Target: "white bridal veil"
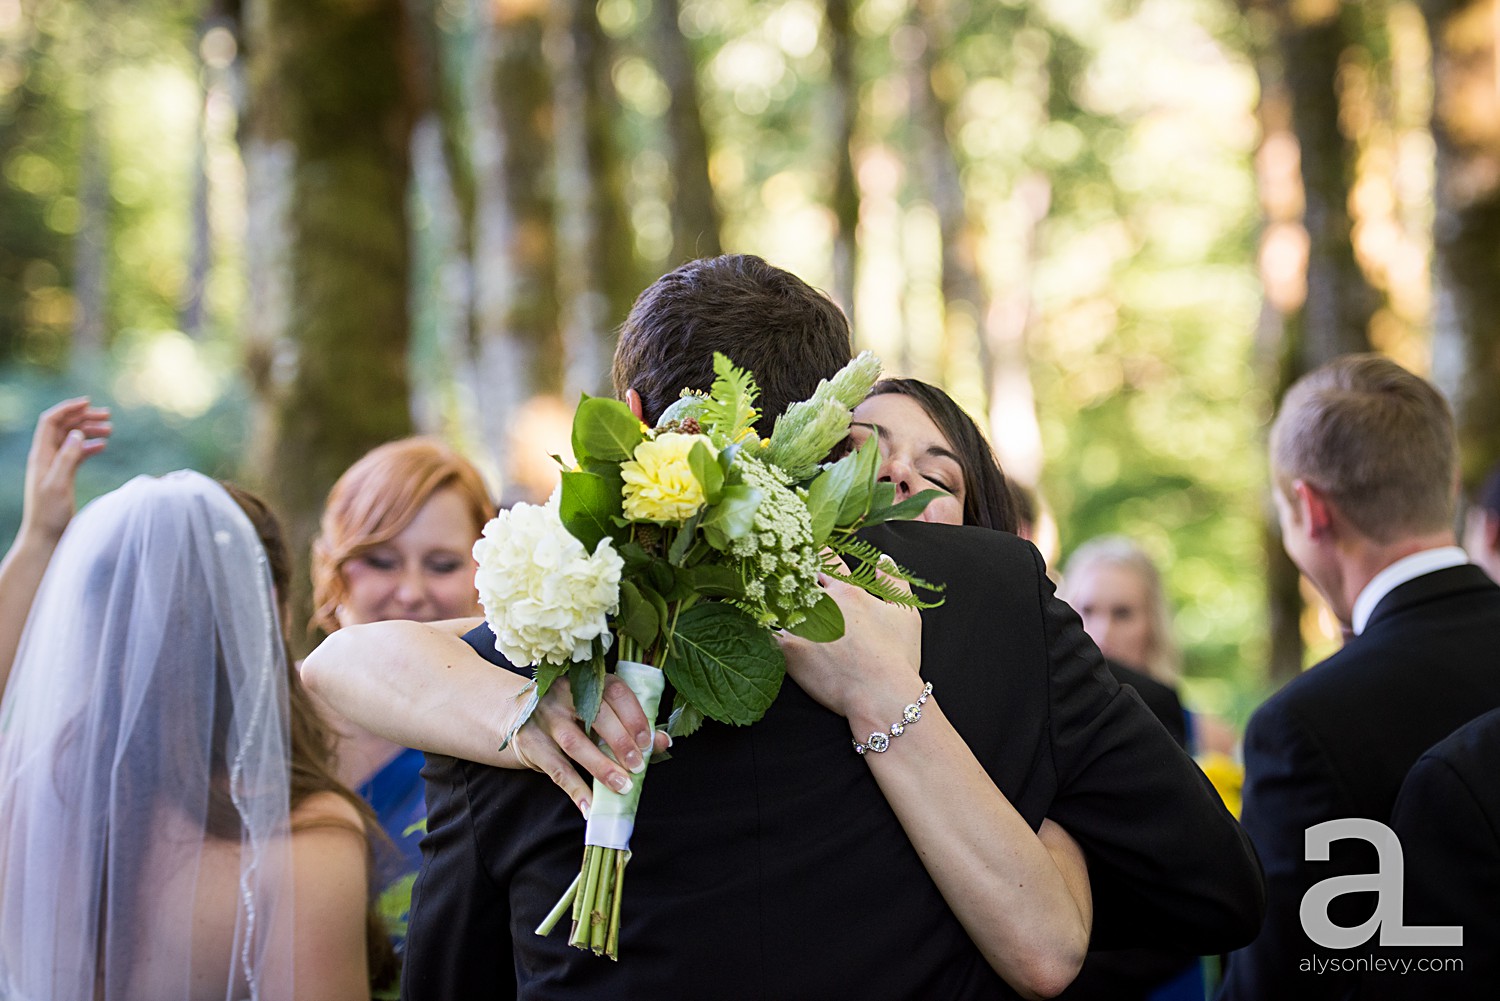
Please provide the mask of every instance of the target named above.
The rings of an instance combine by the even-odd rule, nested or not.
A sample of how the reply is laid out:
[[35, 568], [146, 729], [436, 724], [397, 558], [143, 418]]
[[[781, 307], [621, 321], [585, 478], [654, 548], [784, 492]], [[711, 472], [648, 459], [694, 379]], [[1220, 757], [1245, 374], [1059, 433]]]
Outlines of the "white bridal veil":
[[158, 479], [141, 476], [85, 507], [66, 531], [36, 597], [0, 713], [0, 998], [16, 1001], [193, 1001], [200, 998], [291, 998], [287, 672], [265, 553], [248, 518], [218, 484], [196, 473], [180, 472]]

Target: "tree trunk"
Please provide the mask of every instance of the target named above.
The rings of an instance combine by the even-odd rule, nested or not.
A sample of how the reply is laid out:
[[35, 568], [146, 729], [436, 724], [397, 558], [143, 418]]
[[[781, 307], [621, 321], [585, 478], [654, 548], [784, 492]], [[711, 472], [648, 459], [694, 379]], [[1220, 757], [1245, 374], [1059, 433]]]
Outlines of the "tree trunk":
[[[1267, 303], [1258, 335], [1258, 365], [1275, 401], [1302, 374], [1343, 353], [1370, 351], [1369, 324], [1380, 299], [1354, 257], [1348, 204], [1358, 150], [1341, 126], [1338, 72], [1341, 58], [1351, 43], [1351, 23], [1359, 12], [1342, 10], [1338, 3], [1308, 4], [1276, 0], [1264, 5], [1275, 23], [1274, 50], [1256, 54], [1261, 86], [1262, 144], [1258, 154], [1261, 194], [1267, 220], [1261, 247], [1261, 270]], [[1305, 646], [1301, 635], [1302, 603], [1296, 570], [1282, 550], [1278, 528], [1268, 507], [1266, 523], [1268, 612], [1271, 627], [1269, 677], [1277, 685], [1301, 672]]]
[[475, 372], [485, 445], [503, 476], [505, 500], [517, 499], [512, 492], [515, 452], [512, 439], [521, 407], [535, 395], [560, 393], [563, 380], [562, 348], [557, 315], [553, 187], [553, 100], [543, 50], [545, 9], [526, 0], [499, 0], [489, 6], [490, 21], [481, 27], [480, 55], [476, 61], [473, 142], [476, 188], [474, 264], [477, 342]]
[[1436, 146], [1434, 257], [1433, 376], [1455, 407], [1465, 483], [1474, 487], [1500, 459], [1500, 177], [1494, 167], [1500, 160], [1500, 64], [1497, 60], [1500, 5], [1496, 0], [1427, 0], [1422, 4], [1432, 47], [1435, 82], [1432, 130]]
[[307, 611], [307, 551], [328, 489], [349, 464], [376, 445], [411, 432], [407, 373], [409, 238], [405, 207], [410, 173], [409, 39], [401, 1], [261, 0], [244, 6], [249, 109], [243, 121], [249, 216], [249, 352], [258, 398], [258, 425], [252, 472], [284, 519], [298, 567], [295, 615]]
[[607, 395], [614, 340], [613, 330], [624, 318], [643, 281], [634, 261], [633, 239], [624, 198], [624, 177], [614, 129], [622, 114], [612, 83], [609, 42], [598, 21], [593, 0], [570, 0], [555, 6], [551, 52], [556, 93], [559, 290], [565, 351], [564, 398], [571, 402], [582, 392]]
[[853, 167], [852, 147], [858, 116], [859, 88], [854, 58], [856, 37], [852, 23], [852, 0], [828, 0], [824, 10], [831, 67], [829, 93], [833, 138], [834, 177], [831, 203], [836, 223], [833, 245], [833, 296], [850, 318], [851, 327], [855, 326], [856, 255], [860, 200]]
[[679, 0], [652, 0], [650, 30], [655, 54], [655, 67], [671, 95], [666, 117], [666, 137], [669, 150], [668, 156], [675, 192], [672, 199], [673, 265], [697, 258], [722, 254], [720, 238], [720, 214], [714, 197], [708, 165], [709, 147], [703, 122], [693, 53], [679, 26]]
[[102, 112], [96, 101], [92, 100], [83, 115], [83, 135], [80, 153], [79, 197], [81, 221], [75, 240], [73, 290], [75, 301], [71, 359], [74, 366], [94, 364], [102, 358], [108, 343], [108, 319], [111, 198], [108, 149], [101, 120]]

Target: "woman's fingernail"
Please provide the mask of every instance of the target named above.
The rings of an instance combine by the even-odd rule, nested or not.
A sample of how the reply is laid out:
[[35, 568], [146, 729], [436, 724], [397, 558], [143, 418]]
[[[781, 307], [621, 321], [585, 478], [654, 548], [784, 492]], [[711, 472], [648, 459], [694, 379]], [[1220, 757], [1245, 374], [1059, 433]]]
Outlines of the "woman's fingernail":
[[628, 776], [617, 773], [610, 778], [609, 783], [616, 792], [623, 795], [629, 792], [633, 787], [633, 782]]
[[577, 804], [580, 811], [585, 820], [589, 819], [590, 813], [590, 802], [585, 798], [580, 798]]
[[632, 773], [638, 774], [645, 770], [646, 766], [644, 758], [639, 752], [633, 751], [627, 753], [624, 763]]
[[673, 743], [673, 739], [671, 734], [664, 730], [660, 731], [666, 738], [668, 748], [672, 747]]
[[652, 745], [652, 737], [649, 730], [641, 730], [635, 736], [635, 740], [638, 748], [643, 751], [649, 749]]

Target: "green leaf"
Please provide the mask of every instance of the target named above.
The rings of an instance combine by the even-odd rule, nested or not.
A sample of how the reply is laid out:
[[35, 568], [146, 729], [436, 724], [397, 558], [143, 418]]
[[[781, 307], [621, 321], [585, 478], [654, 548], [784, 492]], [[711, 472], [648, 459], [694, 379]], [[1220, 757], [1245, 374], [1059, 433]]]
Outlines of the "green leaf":
[[740, 434], [754, 424], [759, 414], [753, 405], [759, 392], [752, 374], [735, 366], [728, 357], [719, 352], [714, 353], [714, 370], [716, 375], [700, 421], [726, 443], [738, 441]]
[[699, 523], [701, 516], [701, 512], [692, 517], [677, 530], [668, 552], [668, 561], [675, 567], [682, 566], [687, 555], [697, 537]]
[[813, 642], [830, 642], [841, 638], [845, 631], [845, 621], [840, 608], [832, 596], [825, 592], [814, 606], [807, 611], [807, 616], [803, 621], [788, 630], [795, 635]]
[[712, 563], [708, 563], [678, 572], [679, 583], [684, 583], [695, 593], [705, 597], [722, 598], [744, 598], [745, 584], [738, 571], [730, 567]]
[[746, 484], [737, 484], [724, 488], [722, 499], [718, 504], [708, 509], [700, 524], [707, 533], [710, 529], [729, 541], [743, 537], [753, 530], [755, 515], [761, 501], [761, 494], [759, 490]]
[[[677, 692], [674, 697], [673, 706], [667, 724], [667, 733], [673, 738], [689, 736], [700, 728], [705, 718], [703, 713], [683, 696], [681, 692]], [[660, 754], [653, 754], [653, 763], [659, 760]]]
[[580, 464], [586, 459], [620, 462], [630, 458], [635, 448], [644, 438], [641, 422], [623, 402], [603, 397], [589, 397], [585, 393], [575, 414], [572, 436], [572, 449]]
[[621, 513], [621, 494], [602, 477], [590, 472], [563, 472], [559, 515], [564, 527], [592, 553], [599, 541], [612, 533], [612, 517]]
[[620, 609], [614, 622], [617, 632], [632, 639], [642, 650], [649, 649], [658, 636], [663, 624], [655, 605], [643, 595], [636, 585], [626, 579], [620, 582]]
[[842, 498], [836, 495], [837, 488], [833, 469], [822, 472], [814, 479], [808, 489], [807, 504], [811, 517], [812, 543], [815, 547], [821, 547], [834, 529]]
[[657, 593], [662, 594], [670, 592], [675, 584], [675, 571], [669, 563], [660, 559], [653, 559], [646, 569], [645, 580]]
[[862, 528], [890, 521], [909, 520], [916, 518], [923, 512], [929, 503], [939, 498], [949, 496], [946, 492], [935, 489], [926, 489], [894, 505], [882, 506], [877, 503], [861, 523]]
[[841, 498], [836, 524], [841, 527], [857, 523], [869, 509], [875, 488], [880, 459], [878, 436], [872, 434], [857, 451], [836, 465], [835, 469], [847, 462], [851, 463], [848, 474], [848, 485]]
[[772, 634], [743, 611], [724, 603], [705, 603], [690, 608], [679, 617], [663, 667], [669, 681], [708, 717], [738, 726], [757, 722], [775, 699], [785, 674], [785, 659]]
[[688, 457], [689, 465], [692, 473], [704, 491], [706, 502], [710, 505], [718, 503], [722, 494], [725, 479], [724, 470], [720, 467], [717, 455], [702, 441], [697, 441], [690, 450]]
[[601, 706], [605, 675], [605, 666], [602, 654], [596, 649], [595, 656], [589, 660], [572, 664], [569, 674], [570, 686], [576, 713], [586, 726], [591, 726]]
[[534, 675], [538, 699], [545, 695], [555, 680], [567, 672], [571, 665], [569, 663], [555, 664], [545, 661], [536, 666]]

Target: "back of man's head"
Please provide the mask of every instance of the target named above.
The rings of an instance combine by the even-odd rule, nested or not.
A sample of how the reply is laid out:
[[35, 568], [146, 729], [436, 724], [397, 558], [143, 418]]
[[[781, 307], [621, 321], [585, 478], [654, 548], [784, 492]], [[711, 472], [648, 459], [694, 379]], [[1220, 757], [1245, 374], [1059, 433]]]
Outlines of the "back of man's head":
[[1457, 453], [1452, 411], [1436, 388], [1382, 356], [1365, 354], [1340, 357], [1299, 379], [1287, 393], [1272, 428], [1270, 454], [1275, 487], [1289, 497], [1293, 481], [1301, 479], [1324, 493], [1361, 534], [1380, 544], [1453, 527]]
[[611, 374], [617, 396], [632, 388], [641, 395], [644, 419], [651, 424], [684, 388], [708, 391], [713, 381], [713, 354], [719, 351], [753, 374], [760, 388], [761, 434], [767, 434], [773, 420], [792, 403], [810, 397], [820, 379], [829, 378], [851, 359], [848, 321], [835, 302], [792, 275], [753, 255], [726, 255], [692, 261], [663, 276], [641, 293], [620, 330]]

